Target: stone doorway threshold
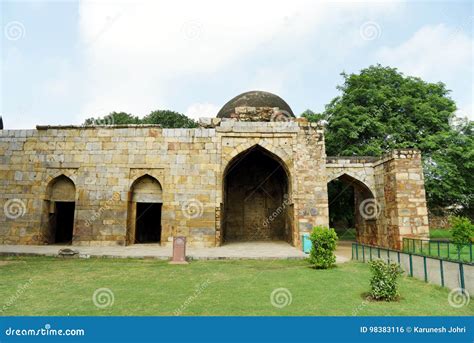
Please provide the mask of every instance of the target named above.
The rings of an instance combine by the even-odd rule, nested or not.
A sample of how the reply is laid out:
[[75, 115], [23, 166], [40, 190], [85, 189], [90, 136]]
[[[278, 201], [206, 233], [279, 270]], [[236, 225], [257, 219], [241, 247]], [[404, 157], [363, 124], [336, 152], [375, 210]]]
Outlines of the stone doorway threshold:
[[[164, 247], [157, 244], [136, 244], [129, 246], [116, 246], [112, 247], [108, 246], [96, 247], [91, 246], [51, 245], [0, 245], [0, 255], [7, 256], [57, 256], [60, 249], [67, 248], [79, 251], [79, 258], [99, 257], [110, 258], [147, 258], [165, 260], [171, 259], [172, 251], [172, 246]], [[308, 256], [298, 249], [283, 241], [275, 242], [249, 242], [229, 243], [220, 247], [210, 248], [203, 248], [187, 247], [187, 257], [192, 260], [219, 260], [260, 259], [264, 260], [281, 259], [304, 259]], [[350, 259], [341, 256], [337, 256], [337, 263], [345, 262]]]

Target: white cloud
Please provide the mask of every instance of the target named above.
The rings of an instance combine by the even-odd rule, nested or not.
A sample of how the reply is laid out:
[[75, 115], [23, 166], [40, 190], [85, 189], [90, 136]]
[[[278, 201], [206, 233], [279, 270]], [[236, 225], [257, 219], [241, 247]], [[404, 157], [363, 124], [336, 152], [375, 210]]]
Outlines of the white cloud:
[[191, 105], [186, 109], [185, 114], [189, 117], [194, 119], [198, 119], [202, 117], [215, 117], [219, 111], [220, 107], [214, 104], [206, 103], [196, 103]]
[[[343, 13], [390, 12], [399, 4], [388, 3], [376, 6], [346, 3], [335, 10], [330, 4], [311, 0], [219, 1], [208, 0], [192, 1], [169, 1], [104, 2], [90, 1], [80, 2], [80, 23], [79, 27], [84, 53], [86, 89], [85, 104], [82, 113], [92, 113], [103, 108], [143, 115], [156, 108], [177, 108], [176, 104], [169, 102], [179, 91], [180, 83], [217, 74], [223, 84], [233, 81], [225, 79], [225, 70], [257, 54], [265, 54], [268, 49], [275, 49], [278, 55], [292, 56], [295, 46], [302, 45], [306, 38], [317, 31], [327, 37], [329, 33], [340, 36], [332, 28], [347, 25], [348, 18]], [[282, 71], [277, 64], [260, 68], [253, 79], [244, 81], [239, 87], [247, 86], [279, 91], [291, 73], [290, 69]], [[347, 37], [348, 44], [341, 44], [346, 51], [351, 40]], [[196, 100], [187, 100], [181, 97], [180, 101], [192, 103]], [[353, 31], [358, 33], [358, 24]], [[335, 54], [339, 51], [330, 50]]]
[[[440, 24], [435, 26], [424, 26], [405, 42], [395, 47], [383, 47], [377, 54], [378, 61], [384, 64], [397, 67], [401, 71], [408, 75], [420, 77], [431, 82], [441, 81], [447, 84], [448, 88], [453, 90], [453, 96], [458, 103], [472, 102], [472, 94], [467, 93], [465, 88], [472, 89], [473, 65], [473, 50], [474, 42], [461, 27], [453, 28]], [[470, 116], [472, 117], [472, 110]]]

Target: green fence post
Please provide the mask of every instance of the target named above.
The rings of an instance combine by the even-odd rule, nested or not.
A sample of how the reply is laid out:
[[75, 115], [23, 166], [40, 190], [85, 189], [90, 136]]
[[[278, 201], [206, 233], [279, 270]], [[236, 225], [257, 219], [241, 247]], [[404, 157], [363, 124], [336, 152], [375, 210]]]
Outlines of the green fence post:
[[438, 240], [437, 245], [437, 249], [438, 255], [436, 256], [440, 257], [440, 243]]
[[369, 260], [372, 261], [372, 248], [373, 247], [369, 246], [369, 253], [370, 255]]
[[410, 276], [413, 277], [413, 269], [412, 258], [412, 254], [409, 254], [409, 258], [410, 272]]
[[448, 241], [447, 246], [447, 255], [448, 255], [447, 257], [449, 260], [450, 256], [450, 244]]
[[428, 255], [431, 256], [431, 241], [428, 241]]
[[420, 253], [423, 254], [423, 240], [420, 240]]
[[461, 244], [459, 244], [457, 245], [458, 255], [458, 260], [461, 261]]
[[387, 249], [387, 262], [390, 263], [391, 262], [390, 257], [390, 251], [391, 250]]
[[428, 282], [427, 268], [426, 261], [426, 256], [423, 256], [424, 268], [424, 276], [425, 282]]
[[444, 275], [443, 264], [443, 260], [440, 259], [439, 262], [440, 260], [440, 270], [441, 284], [443, 288], [444, 286]]
[[378, 248], [378, 258], [382, 257], [380, 255], [380, 249], [378, 246], [377, 250]]
[[365, 262], [365, 247], [366, 246], [362, 245], [363, 260], [364, 264]]
[[464, 275], [463, 267], [463, 263], [459, 263], [460, 277], [461, 288], [464, 295], [465, 290]]
[[356, 243], [356, 258], [358, 262], [359, 256], [359, 244]]
[[472, 249], [472, 243], [470, 243], [470, 262], [472, 263], [473, 256]]
[[399, 266], [401, 264], [401, 260], [400, 253], [401, 252], [397, 251], [397, 257]]

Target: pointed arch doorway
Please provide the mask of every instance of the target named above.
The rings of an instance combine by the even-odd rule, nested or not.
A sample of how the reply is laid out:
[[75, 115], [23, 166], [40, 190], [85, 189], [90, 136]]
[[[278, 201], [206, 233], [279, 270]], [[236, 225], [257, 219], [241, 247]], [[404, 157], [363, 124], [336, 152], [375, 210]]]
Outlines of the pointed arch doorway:
[[223, 243], [236, 242], [267, 241], [286, 241], [292, 244], [292, 205], [290, 199], [290, 183], [287, 169], [283, 161], [269, 151], [260, 146], [256, 145], [242, 152], [230, 161], [224, 173], [223, 182], [223, 213], [223, 232], [222, 239]]

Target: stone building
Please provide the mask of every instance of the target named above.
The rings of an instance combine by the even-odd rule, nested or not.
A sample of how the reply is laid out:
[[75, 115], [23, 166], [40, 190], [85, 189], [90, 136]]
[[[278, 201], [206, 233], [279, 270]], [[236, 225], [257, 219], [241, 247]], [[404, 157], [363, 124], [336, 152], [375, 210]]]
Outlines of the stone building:
[[301, 245], [301, 235], [310, 231], [316, 225], [328, 226], [328, 182], [337, 178], [354, 187], [357, 235], [359, 242], [399, 248], [403, 236], [426, 236], [429, 231], [420, 153], [414, 150], [397, 150], [379, 158], [326, 157], [323, 127], [294, 116], [288, 104], [276, 95], [264, 92], [249, 92], [238, 96], [227, 103], [215, 118], [204, 118], [196, 129], [163, 129], [156, 125], [68, 126], [39, 126], [34, 130], [0, 130], [0, 244], [42, 244], [71, 243], [75, 245], [126, 245], [140, 243], [171, 244], [173, 236], [184, 235], [192, 246], [212, 247], [234, 241], [282, 240], [296, 246]]

